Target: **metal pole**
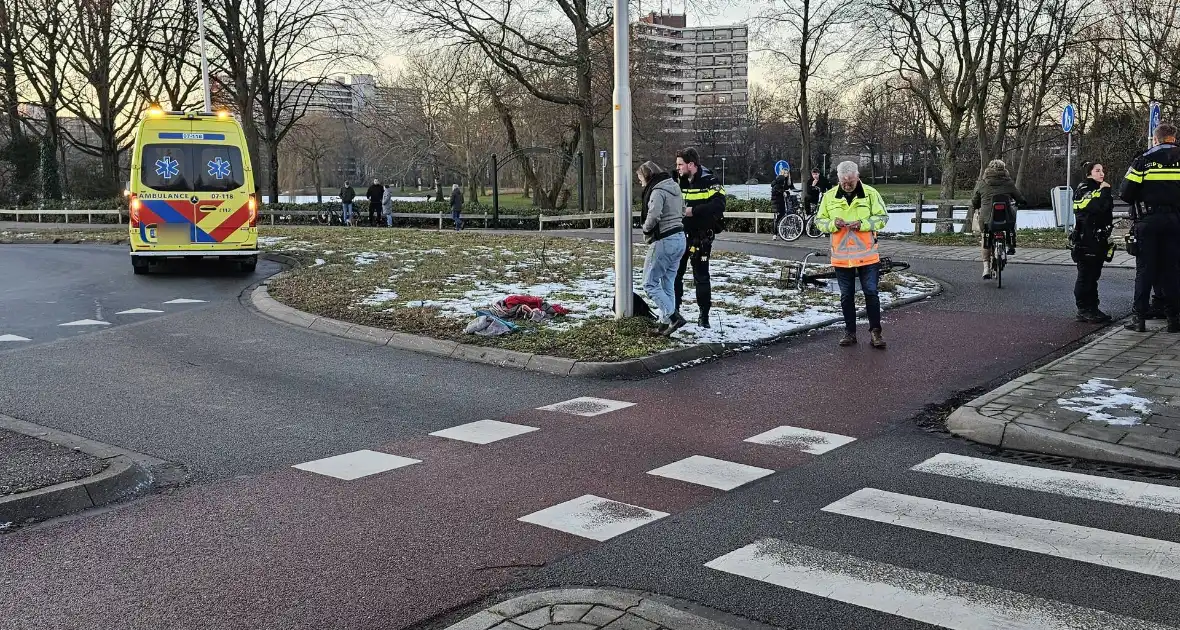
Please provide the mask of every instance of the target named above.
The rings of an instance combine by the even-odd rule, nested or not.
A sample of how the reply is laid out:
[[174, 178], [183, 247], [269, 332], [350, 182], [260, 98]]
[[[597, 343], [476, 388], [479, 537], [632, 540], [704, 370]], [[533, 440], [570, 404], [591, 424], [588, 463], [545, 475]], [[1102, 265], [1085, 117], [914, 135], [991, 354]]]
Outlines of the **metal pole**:
[[632, 125], [629, 80], [629, 6], [627, 0], [614, 0], [614, 68], [615, 72], [613, 125], [615, 273], [615, 306], [616, 320], [633, 316], [631, 197], [631, 176], [630, 172], [632, 145], [631, 137]]
[[200, 44], [201, 64], [202, 78], [204, 94], [204, 113], [208, 114], [212, 113], [210, 81], [208, 63], [206, 49], [206, 41], [203, 15], [204, 11], [203, 6], [203, 0], [197, 0], [196, 7]]
[[[1071, 189], [1072, 147], [1072, 133], [1068, 131], [1067, 136], [1066, 187]], [[1063, 208], [1061, 213], [1064, 218], [1063, 222], [1063, 230], [1068, 232], [1070, 228], [1070, 216], [1073, 208]]]
[[601, 177], [602, 194], [601, 203], [601, 212], [605, 214], [606, 188], [606, 177], [607, 155], [605, 151], [602, 152]]

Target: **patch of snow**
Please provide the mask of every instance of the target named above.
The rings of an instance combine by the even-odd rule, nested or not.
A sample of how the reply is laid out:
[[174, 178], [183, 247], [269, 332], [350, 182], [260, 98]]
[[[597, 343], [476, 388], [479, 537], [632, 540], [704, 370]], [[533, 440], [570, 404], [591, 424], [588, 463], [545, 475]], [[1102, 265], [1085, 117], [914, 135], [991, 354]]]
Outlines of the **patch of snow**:
[[282, 241], [289, 239], [291, 237], [281, 236], [260, 236], [257, 240], [259, 245], [266, 246], [273, 245]]
[[361, 301], [360, 304], [369, 306], [380, 305], [393, 300], [397, 299], [398, 295], [395, 291], [388, 289], [380, 288], [368, 297]]
[[326, 260], [319, 258], [318, 257], [315, 261], [314, 265], [311, 266], [316, 267], [321, 266], [325, 264], [326, 264]]
[[380, 258], [379, 254], [371, 252], [362, 252], [354, 254], [354, 261], [356, 265], [368, 265], [377, 262]]
[[[1094, 378], [1078, 386], [1081, 394], [1070, 398], [1059, 398], [1056, 403], [1062, 408], [1087, 414], [1087, 419], [1117, 426], [1131, 426], [1141, 424], [1145, 416], [1150, 415], [1152, 400], [1134, 395], [1135, 391], [1132, 387], [1118, 387], [1111, 385], [1112, 379]], [[1134, 411], [1134, 415], [1114, 414], [1120, 411]]]

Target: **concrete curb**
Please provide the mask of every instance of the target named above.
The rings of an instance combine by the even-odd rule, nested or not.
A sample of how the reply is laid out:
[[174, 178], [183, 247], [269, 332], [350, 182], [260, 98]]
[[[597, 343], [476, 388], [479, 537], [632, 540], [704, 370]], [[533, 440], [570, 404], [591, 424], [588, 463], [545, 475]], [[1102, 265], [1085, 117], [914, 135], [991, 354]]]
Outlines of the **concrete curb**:
[[[491, 607], [445, 629], [448, 630], [518, 630], [564, 627], [592, 630], [599, 628], [665, 628], [671, 630], [734, 630], [738, 628], [768, 628], [760, 624], [754, 625], [747, 620], [732, 619], [733, 624], [712, 619], [669, 605], [644, 594], [615, 590], [583, 588], [570, 588], [534, 592], [519, 596]], [[723, 617], [721, 613], [702, 610], [714, 617]]]
[[[842, 316], [795, 328], [775, 336], [748, 343], [709, 343], [668, 350], [646, 357], [616, 362], [592, 362], [465, 344], [386, 330], [314, 315], [285, 305], [270, 297], [266, 283], [283, 275], [277, 274], [250, 291], [249, 301], [254, 308], [267, 317], [290, 325], [376, 345], [452, 358], [467, 361], [538, 372], [559, 376], [583, 377], [605, 379], [646, 377], [679, 365], [725, 356], [735, 351], [769, 344], [813, 330], [824, 328], [843, 321]], [[887, 310], [925, 300], [943, 291], [942, 284], [932, 279], [924, 278], [937, 286], [934, 290], [891, 303], [882, 309]], [[862, 308], [857, 316], [865, 316]]]
[[82, 479], [63, 483], [16, 495], [0, 498], [0, 525], [44, 520], [85, 510], [139, 494], [151, 486], [153, 481], [152, 466], [166, 463], [161, 460], [64, 432], [13, 418], [0, 413], [0, 428], [78, 450], [106, 462], [107, 468], [95, 475]]

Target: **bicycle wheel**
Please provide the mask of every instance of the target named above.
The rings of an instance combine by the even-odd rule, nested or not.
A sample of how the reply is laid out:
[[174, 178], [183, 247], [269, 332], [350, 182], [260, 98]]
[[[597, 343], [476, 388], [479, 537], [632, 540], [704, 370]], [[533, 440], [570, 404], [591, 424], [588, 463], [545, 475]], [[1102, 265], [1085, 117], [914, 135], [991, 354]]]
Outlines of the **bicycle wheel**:
[[794, 241], [798, 239], [802, 233], [803, 229], [803, 219], [797, 214], [788, 214], [779, 221], [777, 227], [777, 232], [780, 238], [786, 241]]
[[995, 238], [996, 242], [993, 249], [993, 265], [998, 287], [1002, 289], [1002, 273], [1006, 263], [1006, 251], [1003, 243], [1002, 238]]
[[819, 230], [815, 223], [815, 215], [809, 215], [805, 223], [806, 229], [806, 233], [809, 238], [818, 238], [823, 235], [823, 232]]

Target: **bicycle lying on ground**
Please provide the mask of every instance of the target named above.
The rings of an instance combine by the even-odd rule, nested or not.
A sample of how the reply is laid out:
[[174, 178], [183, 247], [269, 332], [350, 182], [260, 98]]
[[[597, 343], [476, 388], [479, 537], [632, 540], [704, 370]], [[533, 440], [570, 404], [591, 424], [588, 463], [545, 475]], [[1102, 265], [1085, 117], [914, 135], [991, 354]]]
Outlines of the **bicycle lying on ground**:
[[[816, 265], [810, 262], [810, 258], [828, 258], [830, 254], [824, 251], [814, 251], [807, 254], [798, 266], [793, 265], [788, 268], [785, 281], [788, 286], [794, 284], [796, 289], [802, 289], [805, 283], [811, 286], [823, 286], [825, 280], [836, 278], [836, 272], [834, 268], [827, 271], [812, 273], [807, 273], [808, 264]], [[879, 263], [881, 276], [891, 273], [910, 269], [911, 265], [905, 261], [896, 261], [889, 257], [882, 256]]]

